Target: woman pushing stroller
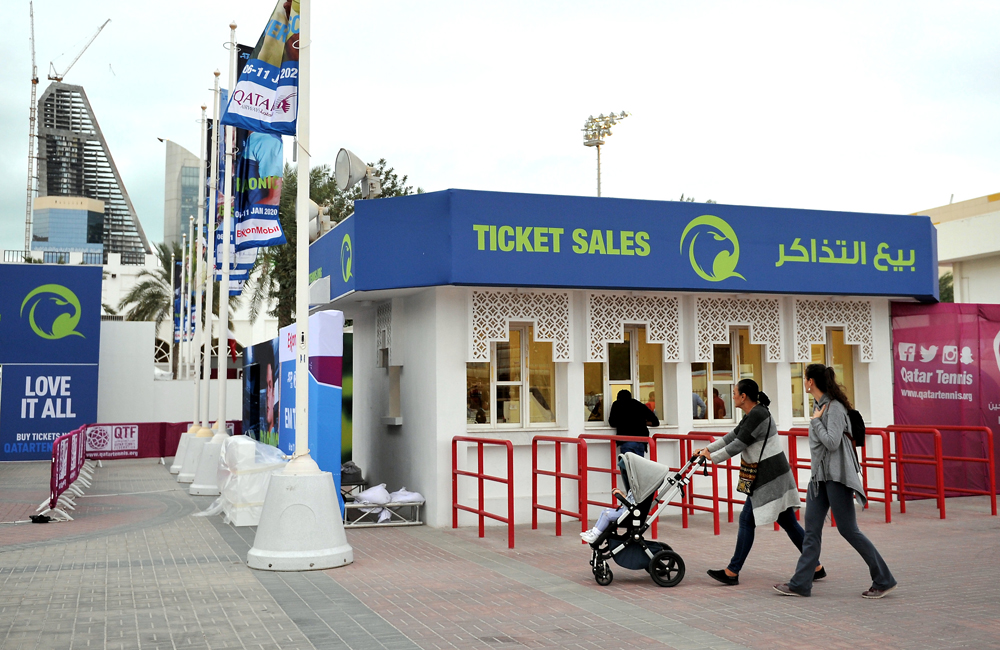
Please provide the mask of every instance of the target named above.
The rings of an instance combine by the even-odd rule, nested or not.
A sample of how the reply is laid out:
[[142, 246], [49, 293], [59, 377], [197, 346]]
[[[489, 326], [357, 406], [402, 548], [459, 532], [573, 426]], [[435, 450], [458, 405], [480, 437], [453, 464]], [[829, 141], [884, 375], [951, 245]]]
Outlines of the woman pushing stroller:
[[[753, 379], [743, 379], [733, 388], [733, 406], [742, 410], [746, 415], [731, 432], [695, 452], [716, 463], [720, 463], [739, 454], [741, 458], [740, 478], [737, 489], [747, 495], [740, 517], [736, 548], [730, 563], [725, 569], [707, 571], [709, 576], [726, 585], [739, 585], [739, 574], [753, 546], [756, 526], [770, 525], [777, 522], [800, 552], [803, 548], [804, 532], [795, 517], [794, 511], [802, 506], [794, 476], [779, 442], [776, 423], [767, 408], [770, 401]], [[815, 570], [809, 581], [826, 577], [825, 569], [819, 564], [817, 551]]]

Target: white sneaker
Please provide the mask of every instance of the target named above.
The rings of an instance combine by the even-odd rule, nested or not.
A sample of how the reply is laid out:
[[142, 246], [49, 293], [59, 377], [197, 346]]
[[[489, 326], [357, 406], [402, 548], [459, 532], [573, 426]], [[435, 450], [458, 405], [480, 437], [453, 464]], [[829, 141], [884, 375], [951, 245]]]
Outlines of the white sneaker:
[[597, 531], [596, 528], [579, 533], [582, 539], [589, 544], [593, 544], [597, 540], [601, 533], [601, 531]]

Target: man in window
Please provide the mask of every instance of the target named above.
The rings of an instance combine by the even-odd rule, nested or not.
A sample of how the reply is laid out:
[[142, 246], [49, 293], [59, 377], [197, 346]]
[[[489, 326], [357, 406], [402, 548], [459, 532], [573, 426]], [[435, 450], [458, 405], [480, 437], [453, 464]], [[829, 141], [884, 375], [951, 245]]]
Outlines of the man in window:
[[717, 388], [713, 388], [713, 394], [714, 416], [715, 419], [726, 419], [727, 415], [726, 403], [722, 398]]
[[707, 419], [707, 406], [705, 402], [697, 392], [693, 392], [693, 419]]
[[[655, 413], [640, 401], [633, 399], [630, 390], [621, 389], [618, 393], [615, 401], [612, 405], [608, 421], [609, 425], [616, 428], [617, 435], [622, 436], [649, 438], [648, 426], [659, 426], [659, 421]], [[648, 443], [635, 441], [625, 441], [617, 443], [617, 451], [618, 455], [631, 452], [644, 457]], [[622, 477], [626, 490], [631, 489], [623, 469]]]

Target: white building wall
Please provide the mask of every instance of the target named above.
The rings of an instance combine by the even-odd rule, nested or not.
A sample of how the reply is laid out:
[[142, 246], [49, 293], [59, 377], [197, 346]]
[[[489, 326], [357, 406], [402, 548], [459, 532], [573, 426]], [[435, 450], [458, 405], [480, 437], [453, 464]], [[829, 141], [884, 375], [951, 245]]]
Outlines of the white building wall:
[[[102, 322], [99, 375], [98, 404], [98, 420], [102, 423], [131, 422], [171, 422], [190, 421], [194, 415], [194, 380], [158, 381], [154, 379], [153, 347], [154, 343], [154, 324], [150, 322], [106, 322]], [[227, 420], [242, 418], [242, 380], [227, 380]], [[210, 419], [214, 422], [218, 415], [218, 381], [212, 381], [210, 388]]]
[[[386, 483], [390, 491], [403, 486], [426, 496], [425, 519], [430, 526], [451, 526], [451, 445], [454, 435], [511, 441], [514, 449], [515, 522], [526, 523], [531, 521], [531, 439], [538, 434], [574, 438], [585, 433], [614, 434], [610, 427], [585, 424], [583, 404], [583, 370], [587, 341], [584, 291], [572, 291], [571, 361], [556, 364], [558, 425], [545, 428], [485, 430], [467, 427], [465, 410], [466, 376], [470, 332], [468, 288], [436, 286], [392, 300], [392, 359], [403, 360], [400, 381], [402, 425], [385, 425], [390, 393], [389, 370], [376, 367], [376, 314], [380, 300], [347, 309], [354, 320], [354, 456], [371, 484]], [[855, 389], [859, 406], [873, 427], [892, 424], [892, 366], [888, 299], [871, 299], [875, 360], [865, 363], [855, 345]], [[695, 296], [684, 295], [680, 302], [682, 360], [663, 364], [664, 424], [654, 432], [724, 432], [733, 425], [694, 422], [691, 407], [691, 362], [695, 347], [694, 317]], [[763, 389], [772, 399], [772, 408], [781, 429], [808, 426], [808, 420], [791, 418], [791, 361], [793, 357], [792, 296], [782, 302], [783, 359], [763, 365]], [[489, 444], [483, 452], [487, 474], [507, 476], [505, 447]], [[486, 481], [485, 500], [487, 510], [506, 515], [506, 486]], [[610, 467], [611, 458], [608, 444], [592, 440], [588, 445], [591, 466]], [[458, 444], [458, 464], [461, 469], [477, 469], [477, 445], [463, 442]], [[607, 474], [590, 475], [590, 499], [607, 500], [610, 482]], [[460, 503], [475, 506], [476, 479], [459, 477]], [[677, 442], [660, 441], [659, 461], [679, 465]], [[539, 498], [542, 503], [553, 504], [553, 480], [542, 476], [539, 481]], [[553, 445], [549, 442], [539, 448], [539, 467], [554, 467]], [[563, 504], [573, 510], [577, 492], [574, 481], [563, 481]], [[570, 471], [576, 467], [575, 448], [564, 446], [563, 467]], [[477, 525], [476, 516], [460, 512], [459, 525]], [[799, 441], [799, 456], [808, 458], [807, 442]], [[695, 485], [708, 489], [709, 479], [698, 476]], [[550, 513], [538, 513], [541, 523], [555, 520]], [[569, 532], [580, 524], [563, 519]], [[590, 507], [590, 519], [596, 518], [600, 508]]]

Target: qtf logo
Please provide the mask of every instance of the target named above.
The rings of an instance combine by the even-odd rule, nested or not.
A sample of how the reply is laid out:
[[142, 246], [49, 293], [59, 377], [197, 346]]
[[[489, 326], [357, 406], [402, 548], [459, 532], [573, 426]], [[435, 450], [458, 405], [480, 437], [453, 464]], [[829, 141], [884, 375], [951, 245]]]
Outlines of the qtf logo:
[[346, 282], [353, 276], [352, 272], [353, 254], [352, 242], [349, 234], [345, 234], [342, 241], [340, 257], [341, 257], [341, 268], [343, 281]]
[[[28, 314], [30, 326], [37, 335], [45, 339], [54, 340], [61, 339], [71, 335], [83, 337], [81, 333], [75, 331], [81, 316], [81, 307], [77, 296], [70, 290], [62, 285], [54, 284], [45, 284], [34, 289], [23, 300], [20, 313], [23, 318], [25, 306], [34, 299]], [[36, 309], [45, 297], [45, 294], [54, 294], [46, 297], [59, 306], [68, 306], [72, 308], [72, 313], [60, 313], [52, 322], [51, 326], [47, 329], [40, 326], [36, 321]]]
[[[693, 232], [688, 248], [688, 256], [693, 269], [700, 278], [711, 282], [719, 282], [735, 276], [745, 281], [745, 278], [735, 270], [739, 260], [739, 253], [740, 249], [738, 239], [734, 231], [727, 222], [717, 216], [709, 215], [702, 215], [689, 222], [683, 231], [680, 244], [680, 250], [683, 254], [686, 239], [689, 233]], [[697, 239], [702, 232], [707, 232], [718, 242], [727, 242], [732, 245], [732, 250], [725, 249], [718, 251], [715, 255], [711, 270], [707, 272], [697, 261], [695, 252]]]

